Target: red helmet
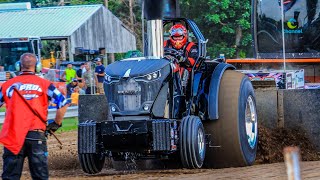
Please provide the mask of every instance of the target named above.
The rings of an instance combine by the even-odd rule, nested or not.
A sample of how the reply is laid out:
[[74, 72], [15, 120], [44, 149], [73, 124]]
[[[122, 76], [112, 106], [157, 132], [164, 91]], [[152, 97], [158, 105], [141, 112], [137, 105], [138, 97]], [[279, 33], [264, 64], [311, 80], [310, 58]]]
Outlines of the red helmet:
[[[177, 25], [172, 26], [170, 30], [170, 41], [173, 47], [177, 49], [180, 49], [186, 44], [187, 40], [187, 30], [184, 26], [180, 24], [175, 24]], [[173, 39], [173, 37], [177, 37], [179, 36], [183, 36], [184, 37], [180, 40], [177, 39]]]

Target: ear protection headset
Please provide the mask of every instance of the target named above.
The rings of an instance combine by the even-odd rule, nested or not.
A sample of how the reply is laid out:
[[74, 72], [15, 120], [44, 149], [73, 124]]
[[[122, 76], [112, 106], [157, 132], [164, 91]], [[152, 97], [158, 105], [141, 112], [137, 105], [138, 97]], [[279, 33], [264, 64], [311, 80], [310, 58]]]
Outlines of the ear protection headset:
[[[42, 65], [40, 61], [38, 59], [35, 66], [35, 72], [38, 73], [42, 70]], [[20, 60], [15, 63], [15, 67], [16, 71], [21, 71], [21, 64]]]

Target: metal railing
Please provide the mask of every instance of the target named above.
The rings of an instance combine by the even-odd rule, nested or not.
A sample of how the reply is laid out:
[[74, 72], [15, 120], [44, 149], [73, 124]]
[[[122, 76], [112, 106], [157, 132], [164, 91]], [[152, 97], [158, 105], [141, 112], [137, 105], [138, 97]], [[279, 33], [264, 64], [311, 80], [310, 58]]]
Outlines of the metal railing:
[[[69, 106], [65, 114], [64, 118], [77, 117], [78, 117], [78, 106], [71, 106], [70, 108]], [[54, 119], [56, 114], [56, 109], [48, 109], [48, 118], [46, 119]], [[5, 117], [5, 112], [0, 112], [0, 124], [3, 124]]]

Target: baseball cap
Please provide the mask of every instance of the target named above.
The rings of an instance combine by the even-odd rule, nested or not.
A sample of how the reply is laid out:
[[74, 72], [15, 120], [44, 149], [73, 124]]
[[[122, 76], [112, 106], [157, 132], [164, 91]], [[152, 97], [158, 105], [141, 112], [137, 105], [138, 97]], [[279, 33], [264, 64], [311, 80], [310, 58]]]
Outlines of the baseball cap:
[[79, 81], [75, 78], [73, 78], [72, 80], [73, 82], [77, 82]]
[[99, 58], [95, 58], [95, 61], [101, 62], [101, 58], [97, 57]]

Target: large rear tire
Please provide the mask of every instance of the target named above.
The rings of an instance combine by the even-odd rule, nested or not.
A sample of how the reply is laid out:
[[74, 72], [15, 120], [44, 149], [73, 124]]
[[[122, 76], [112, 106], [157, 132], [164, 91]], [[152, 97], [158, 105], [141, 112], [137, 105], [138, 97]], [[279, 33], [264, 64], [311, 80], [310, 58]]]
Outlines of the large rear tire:
[[183, 167], [192, 169], [196, 168], [200, 168], [202, 167], [205, 156], [206, 147], [205, 144], [205, 135], [203, 126], [201, 121], [199, 117], [195, 116], [187, 116], [182, 119], [180, 126], [180, 152], [181, 160]]
[[103, 154], [99, 154], [88, 153], [84, 154], [79, 154], [79, 158], [80, 164], [84, 172], [90, 174], [95, 174], [101, 172], [101, 171], [104, 166], [105, 161], [105, 157]]
[[207, 149], [205, 161], [205, 166], [218, 168], [229, 167], [234, 167], [251, 165], [254, 163], [256, 155], [258, 139], [258, 133], [257, 118], [255, 96], [251, 82], [244, 74], [230, 70], [224, 72], [219, 89], [219, 100], [218, 105], [219, 109], [219, 119], [214, 121], [208, 121], [204, 122], [204, 125], [206, 133], [211, 135], [209, 145]]

